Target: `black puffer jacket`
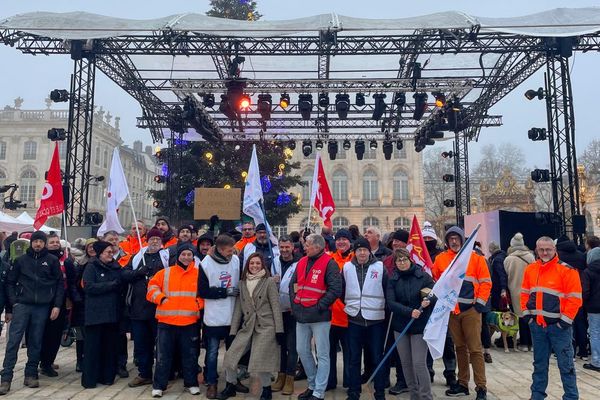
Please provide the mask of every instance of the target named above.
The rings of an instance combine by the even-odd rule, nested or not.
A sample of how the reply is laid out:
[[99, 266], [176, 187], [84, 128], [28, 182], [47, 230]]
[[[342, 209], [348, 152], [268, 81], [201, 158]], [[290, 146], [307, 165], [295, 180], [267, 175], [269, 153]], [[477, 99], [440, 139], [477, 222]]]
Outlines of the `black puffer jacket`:
[[582, 274], [582, 284], [583, 306], [588, 313], [600, 313], [600, 260], [596, 260], [591, 262], [586, 270]]
[[122, 271], [123, 281], [129, 284], [126, 301], [129, 317], [133, 320], [154, 320], [156, 311], [156, 305], [146, 300], [147, 289], [148, 281], [159, 271], [164, 268], [161, 257], [160, 251], [152, 254], [144, 253], [145, 267], [140, 260], [140, 265], [134, 270], [132, 265], [133, 256], [130, 262]]
[[48, 249], [44, 248], [39, 252], [34, 252], [32, 248], [28, 248], [26, 253], [16, 259], [7, 276], [7, 289], [9, 301], [12, 306], [17, 303], [30, 304], [47, 304], [56, 307], [61, 307], [63, 303], [64, 291], [63, 275], [62, 274], [59, 261], [56, 257], [48, 253]]
[[121, 290], [122, 286], [121, 281], [121, 268], [118, 263], [114, 261], [108, 264], [104, 264], [98, 258], [93, 258], [87, 265], [83, 274], [83, 286], [85, 294], [85, 326], [119, 322], [122, 313], [121, 306]]
[[[501, 293], [504, 289], [508, 294], [508, 277], [504, 265], [504, 261], [506, 257], [506, 252], [502, 250], [497, 250], [489, 259], [489, 263], [492, 282], [492, 286], [490, 298], [491, 306], [492, 310], [500, 310], [501, 298]], [[519, 301], [519, 299], [513, 299], [513, 301]]]
[[[421, 305], [422, 300], [421, 289], [426, 288], [433, 288], [434, 283], [432, 278], [413, 263], [408, 271], [399, 271], [397, 268], [388, 280], [386, 291], [386, 300], [388, 308], [393, 312], [392, 326], [395, 332], [399, 332], [403, 331], [407, 323], [412, 319], [411, 314], [414, 309], [418, 309]], [[407, 333], [412, 334], [422, 334], [433, 309], [434, 302], [424, 309], [420, 317], [413, 322]]]
[[[310, 323], [330, 321], [332, 316], [331, 307], [337, 298], [342, 297], [342, 280], [338, 265], [333, 259], [330, 259], [326, 268], [325, 277], [326, 293], [321, 297], [316, 305], [309, 307], [294, 303], [295, 293], [295, 288], [297, 280], [298, 267], [290, 279], [289, 291], [291, 300], [292, 312], [298, 323]], [[306, 275], [308, 275], [315, 262], [323, 253], [321, 253], [313, 257], [308, 257], [306, 271]]]
[[559, 260], [570, 265], [572, 267], [577, 269], [581, 273], [585, 269], [586, 265], [586, 258], [584, 253], [578, 250], [576, 244], [571, 240], [566, 240], [564, 241], [559, 241], [556, 245]]

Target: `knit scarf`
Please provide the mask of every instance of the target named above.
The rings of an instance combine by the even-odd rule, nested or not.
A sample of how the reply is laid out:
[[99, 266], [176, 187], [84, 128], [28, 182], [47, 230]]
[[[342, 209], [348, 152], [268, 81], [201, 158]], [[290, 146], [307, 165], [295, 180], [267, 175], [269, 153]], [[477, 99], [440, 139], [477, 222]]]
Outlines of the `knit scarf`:
[[252, 274], [248, 272], [246, 281], [246, 285], [249, 293], [252, 298], [253, 294], [253, 293], [261, 278], [263, 278], [266, 274], [266, 270], [264, 269], [260, 269], [262, 270], [255, 274]]

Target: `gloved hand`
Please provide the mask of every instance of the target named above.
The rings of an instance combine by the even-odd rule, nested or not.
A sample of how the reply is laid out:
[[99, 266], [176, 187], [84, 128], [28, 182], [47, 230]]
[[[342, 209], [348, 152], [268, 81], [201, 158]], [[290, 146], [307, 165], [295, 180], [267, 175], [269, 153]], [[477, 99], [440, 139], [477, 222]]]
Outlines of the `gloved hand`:
[[219, 217], [216, 215], [214, 215], [210, 217], [209, 222], [209, 229], [210, 231], [214, 231], [215, 226], [217, 225], [219, 221]]
[[283, 346], [283, 345], [285, 341], [285, 335], [283, 332], [279, 332], [277, 333], [276, 334], [276, 340], [278, 345]]
[[227, 288], [227, 296], [231, 297], [235, 297], [239, 296], [240, 290], [239, 292], [239, 288], [235, 287], [231, 287]]

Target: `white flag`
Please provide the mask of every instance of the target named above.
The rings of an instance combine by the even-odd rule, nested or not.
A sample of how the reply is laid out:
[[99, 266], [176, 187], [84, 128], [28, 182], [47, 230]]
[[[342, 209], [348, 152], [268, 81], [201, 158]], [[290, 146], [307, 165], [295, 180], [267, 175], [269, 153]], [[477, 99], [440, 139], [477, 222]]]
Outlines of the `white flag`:
[[118, 148], [115, 148], [113, 152], [110, 174], [107, 191], [107, 202], [105, 219], [98, 231], [98, 236], [102, 236], [105, 232], [113, 230], [119, 233], [124, 231], [118, 219], [118, 208], [120, 204], [129, 194], [127, 182], [123, 171]]
[[479, 224], [466, 241], [451, 263], [435, 284], [432, 290], [437, 299], [431, 315], [425, 327], [423, 339], [427, 342], [432, 358], [435, 359], [442, 357], [450, 313], [455, 309], [460, 291], [472, 253], [478, 230], [479, 230]]

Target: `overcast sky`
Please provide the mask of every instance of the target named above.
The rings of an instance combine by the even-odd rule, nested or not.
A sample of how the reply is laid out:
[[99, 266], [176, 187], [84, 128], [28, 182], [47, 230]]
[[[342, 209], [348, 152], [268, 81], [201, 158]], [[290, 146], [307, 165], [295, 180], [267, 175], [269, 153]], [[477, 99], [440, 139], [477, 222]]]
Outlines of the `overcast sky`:
[[[598, 2], [573, 0], [553, 1], [548, 0], [540, 1], [507, 0], [495, 2], [490, 1], [456, 0], [450, 3], [440, 2], [417, 2], [390, 0], [315, 0], [293, 1], [257, 0], [258, 8], [264, 19], [273, 20], [288, 19], [331, 12], [349, 16], [373, 18], [399, 18], [451, 10], [460, 11], [477, 16], [504, 17], [524, 15], [559, 7], [583, 7], [596, 6]], [[14, 49], [0, 44], [0, 107], [13, 104], [13, 99], [20, 96], [24, 98], [23, 109], [45, 109], [44, 99], [53, 88], [68, 88], [72, 65], [69, 56], [37, 56], [25, 55]], [[528, 89], [543, 86], [543, 71], [536, 74], [492, 108], [491, 113], [503, 115], [503, 127], [483, 129], [478, 143], [472, 143], [469, 150], [473, 161], [477, 161], [477, 148], [488, 143], [511, 142], [523, 148], [530, 166], [544, 166], [548, 164], [548, 142], [532, 142], [527, 139], [527, 130], [532, 126], [546, 127], [545, 103], [540, 101], [527, 101], [522, 94]], [[33, 0], [9, 2], [2, 0], [0, 7], [0, 19], [20, 13], [36, 11], [66, 12], [71, 11], [84, 11], [125, 18], [146, 19], [186, 12], [205, 13], [209, 7], [209, 0], [103, 0], [99, 1], [69, 0]], [[600, 55], [596, 53], [577, 53], [571, 60], [576, 123], [577, 150], [580, 154], [591, 140], [598, 137], [597, 126], [598, 104]], [[137, 103], [100, 72], [96, 77], [96, 91], [95, 104], [121, 118], [121, 134], [126, 143], [131, 144], [136, 138], [151, 144], [149, 132], [135, 127], [136, 117], [140, 115], [140, 109]]]

